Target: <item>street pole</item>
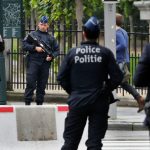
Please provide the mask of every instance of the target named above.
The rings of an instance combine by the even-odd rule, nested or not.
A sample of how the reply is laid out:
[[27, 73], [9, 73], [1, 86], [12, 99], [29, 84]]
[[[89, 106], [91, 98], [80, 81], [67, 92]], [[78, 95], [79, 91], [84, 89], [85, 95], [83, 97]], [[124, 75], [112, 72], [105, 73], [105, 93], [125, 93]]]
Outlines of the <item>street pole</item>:
[[5, 69], [5, 59], [3, 53], [4, 50], [3, 43], [4, 42], [2, 38], [3, 38], [3, 29], [2, 14], [2, 1], [0, 1], [0, 15], [1, 13], [0, 18], [0, 105], [6, 105], [6, 84]]
[[6, 98], [7, 100], [6, 95], [6, 84], [5, 69], [5, 59], [3, 53], [4, 52], [0, 52], [0, 105], [6, 105]]
[[[104, 2], [104, 25], [105, 41], [105, 47], [109, 48], [113, 53], [116, 58], [116, 2], [118, 1], [114, 1], [110, 0], [110, 1], [107, 0], [102, 1]], [[117, 117], [117, 107], [116, 103], [114, 103], [110, 105], [109, 114], [109, 115], [112, 119], [116, 119]], [[113, 95], [114, 93], [114, 97], [116, 97], [116, 93], [114, 90]]]

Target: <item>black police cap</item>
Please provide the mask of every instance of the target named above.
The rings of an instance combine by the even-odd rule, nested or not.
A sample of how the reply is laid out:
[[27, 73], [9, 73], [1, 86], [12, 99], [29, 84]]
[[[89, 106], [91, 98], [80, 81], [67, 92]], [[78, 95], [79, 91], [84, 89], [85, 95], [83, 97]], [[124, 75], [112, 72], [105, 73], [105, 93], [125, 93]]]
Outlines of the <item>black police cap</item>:
[[90, 17], [86, 23], [85, 23], [83, 27], [85, 27], [91, 31], [92, 32], [99, 32], [100, 30], [100, 24], [98, 19], [94, 16], [93, 16], [91, 17]]
[[42, 16], [40, 20], [40, 23], [44, 23], [44, 24], [48, 23], [48, 17], [46, 16]]

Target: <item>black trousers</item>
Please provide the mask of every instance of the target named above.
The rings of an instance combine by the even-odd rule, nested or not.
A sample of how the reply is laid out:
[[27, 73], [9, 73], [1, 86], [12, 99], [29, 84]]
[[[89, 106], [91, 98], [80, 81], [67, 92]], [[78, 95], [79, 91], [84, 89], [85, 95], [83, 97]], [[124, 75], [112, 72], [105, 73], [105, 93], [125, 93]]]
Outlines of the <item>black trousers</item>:
[[27, 78], [26, 76], [27, 85], [26, 87], [24, 96], [25, 102], [31, 102], [33, 97], [34, 91], [36, 88], [36, 102], [41, 103], [43, 103], [44, 99], [46, 85], [48, 80], [50, 64], [50, 62], [43, 61], [45, 62], [41, 63], [37, 63], [36, 61], [33, 61], [31, 60], [28, 65], [27, 70]]
[[99, 98], [94, 104], [90, 105], [80, 108], [70, 108], [70, 111], [69, 111], [65, 120], [65, 128], [63, 136], [65, 141], [63, 146], [62, 146], [61, 150], [77, 150], [78, 148], [78, 146], [82, 136], [84, 128], [86, 124], [87, 119], [89, 120], [88, 129], [88, 139], [86, 142], [87, 150], [101, 150], [102, 146], [102, 141], [101, 141], [104, 137], [107, 129], [108, 123], [108, 111], [109, 107], [108, 102], [102, 101]]

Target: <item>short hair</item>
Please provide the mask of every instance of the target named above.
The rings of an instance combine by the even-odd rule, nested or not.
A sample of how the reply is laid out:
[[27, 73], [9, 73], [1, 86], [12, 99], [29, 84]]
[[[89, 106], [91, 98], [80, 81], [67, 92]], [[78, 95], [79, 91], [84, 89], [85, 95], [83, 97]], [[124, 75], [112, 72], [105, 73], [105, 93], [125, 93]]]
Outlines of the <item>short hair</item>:
[[97, 30], [97, 32], [91, 30], [84, 26], [83, 27], [83, 31], [87, 34], [85, 35], [87, 39], [91, 40], [95, 39], [94, 40], [98, 38], [100, 33], [100, 30]]
[[123, 16], [121, 14], [117, 13], [116, 14], [116, 25], [118, 26], [122, 26], [123, 22]]

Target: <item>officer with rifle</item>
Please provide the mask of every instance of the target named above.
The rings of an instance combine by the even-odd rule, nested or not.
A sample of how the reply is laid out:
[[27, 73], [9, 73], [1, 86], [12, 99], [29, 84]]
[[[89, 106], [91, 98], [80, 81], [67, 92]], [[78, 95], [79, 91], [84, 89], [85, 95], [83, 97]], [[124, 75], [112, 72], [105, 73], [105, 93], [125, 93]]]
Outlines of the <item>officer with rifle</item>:
[[27, 62], [27, 74], [26, 81], [27, 79], [27, 84], [24, 95], [25, 105], [30, 105], [33, 100], [33, 95], [35, 88], [36, 90], [36, 98], [35, 100], [37, 105], [42, 105], [44, 101], [45, 90], [48, 79], [49, 74], [49, 70], [51, 63], [55, 57], [57, 57], [59, 54], [59, 47], [54, 37], [48, 33], [48, 27], [49, 27], [48, 23], [48, 19], [46, 16], [42, 16], [39, 23], [38, 24], [38, 30], [32, 32], [27, 35], [23, 41], [23, 47], [22, 47], [25, 52], [27, 52], [26, 60]]

